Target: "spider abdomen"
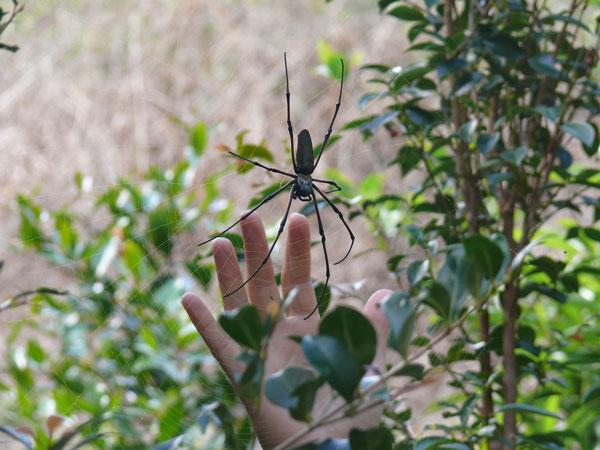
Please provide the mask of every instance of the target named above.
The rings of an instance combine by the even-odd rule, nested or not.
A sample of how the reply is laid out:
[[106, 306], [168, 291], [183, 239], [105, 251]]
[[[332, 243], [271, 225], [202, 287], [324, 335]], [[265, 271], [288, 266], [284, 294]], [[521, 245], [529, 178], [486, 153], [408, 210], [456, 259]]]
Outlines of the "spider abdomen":
[[297, 164], [297, 172], [306, 175], [311, 175], [314, 170], [314, 159], [312, 142], [310, 134], [307, 129], [303, 129], [298, 135]]

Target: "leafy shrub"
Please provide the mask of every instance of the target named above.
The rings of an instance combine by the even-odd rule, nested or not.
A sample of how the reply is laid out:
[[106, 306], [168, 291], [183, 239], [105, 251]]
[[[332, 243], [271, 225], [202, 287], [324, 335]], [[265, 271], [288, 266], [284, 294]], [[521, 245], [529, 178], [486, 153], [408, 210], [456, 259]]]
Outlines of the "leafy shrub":
[[[373, 234], [381, 240], [380, 251], [399, 288], [383, 305], [391, 330], [389, 345], [399, 361], [382, 374], [367, 370], [375, 347], [373, 330], [362, 315], [342, 305], [326, 313], [317, 336], [296, 337], [315, 372], [291, 367], [262, 383], [260, 354], [277, 314], [263, 322], [251, 305], [229, 313], [220, 321], [226, 331], [245, 348], [241, 391], [254, 398], [263, 387], [270, 400], [307, 425], [306, 431], [380, 401], [386, 405], [382, 426], [369, 430], [352, 430], [347, 439], [302, 445], [302, 449], [567, 448], [596, 449], [599, 443], [600, 264], [598, 256], [600, 172], [589, 163], [597, 157], [599, 138], [595, 117], [598, 111], [597, 48], [584, 42], [597, 38], [587, 23], [594, 6], [580, 0], [554, 6], [522, 1], [457, 2], [453, 0], [414, 2], [379, 0], [380, 10], [405, 24], [411, 52], [419, 52], [421, 61], [407, 66], [390, 63], [365, 65], [373, 89], [359, 101], [361, 108], [374, 111], [345, 125], [342, 130], [361, 133], [363, 140], [386, 139], [399, 150], [389, 165], [401, 176], [420, 174], [407, 192], [389, 192], [378, 173], [356, 184], [332, 168], [327, 175], [344, 188], [336, 202], [349, 206], [351, 219], [365, 218]], [[222, 426], [223, 434], [216, 437], [229, 448], [242, 448], [250, 442], [249, 423], [228, 412], [234, 397], [177, 305], [182, 286], [198, 289], [209, 284], [213, 267], [201, 257], [189, 262], [178, 248], [201, 218], [211, 217], [208, 206], [218, 191], [214, 181], [206, 184], [206, 198], [196, 207], [188, 177], [205, 145], [202, 125], [192, 132], [196, 151], [172, 171], [149, 170], [144, 189], [125, 180], [98, 199], [111, 213], [111, 224], [97, 232], [75, 226], [77, 220], [65, 210], [52, 213], [54, 227], [50, 235], [40, 222], [41, 208], [23, 195], [20, 199], [23, 241], [55, 263], [71, 264], [82, 285], [62, 301], [45, 291], [33, 298], [33, 311], [55, 319], [42, 322], [50, 336], [60, 341], [64, 352], [58, 361], [49, 361], [40, 342], [11, 346], [11, 372], [20, 407], [18, 419], [42, 424], [44, 402], [51, 397], [61, 415], [84, 413], [105, 421], [80, 431], [100, 446], [135, 446], [168, 439], [163, 449], [193, 441], [211, 421]], [[433, 402], [445, 419], [418, 433], [411, 428], [412, 410], [398, 404], [404, 390], [425, 387], [434, 380], [446, 380], [453, 394]], [[311, 414], [312, 401], [326, 383], [346, 404], [315, 420]], [[323, 74], [337, 76], [330, 59], [340, 55], [320, 42]], [[397, 255], [389, 243], [396, 238], [407, 239], [412, 251]], [[51, 379], [46, 390], [34, 382], [46, 373]], [[425, 333], [415, 332], [417, 320], [431, 325]], [[262, 144], [253, 150], [268, 160], [269, 150]], [[335, 347], [327, 362], [314, 356]], [[238, 136], [238, 151], [254, 152], [244, 148], [243, 134]], [[214, 222], [226, 223], [227, 209]], [[343, 334], [342, 329], [362, 330], [360, 334]], [[290, 448], [299, 434], [280, 446]], [[45, 431], [37, 424], [38, 442]], [[444, 352], [437, 344], [450, 344]]]

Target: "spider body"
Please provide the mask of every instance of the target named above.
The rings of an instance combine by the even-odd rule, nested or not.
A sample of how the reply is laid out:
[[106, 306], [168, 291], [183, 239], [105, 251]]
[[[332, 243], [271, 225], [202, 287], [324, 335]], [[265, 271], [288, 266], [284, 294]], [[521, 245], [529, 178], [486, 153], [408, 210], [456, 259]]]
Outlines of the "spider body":
[[[231, 152], [230, 154], [265, 170], [292, 178], [292, 179], [275, 191], [267, 196], [256, 206], [241, 216], [241, 218], [223, 231], [200, 244], [203, 245], [224, 234], [238, 224], [263, 205], [284, 191], [290, 189], [288, 203], [277, 234], [261, 264], [240, 286], [222, 297], [227, 297], [241, 289], [254, 277], [267, 262], [285, 226], [290, 210], [292, 200], [297, 199], [304, 202], [313, 202], [326, 265], [326, 279], [315, 309], [306, 318], [310, 317], [317, 309], [322, 299], [327, 287], [330, 275], [329, 260], [326, 245], [326, 239], [320, 215], [319, 208], [315, 191], [332, 209], [336, 213], [348, 232], [351, 240], [350, 246], [345, 256], [333, 264], [339, 264], [350, 254], [355, 238], [342, 213], [326, 195], [328, 193], [342, 190], [334, 181], [315, 179], [312, 175], [318, 164], [332, 132], [333, 125], [340, 107], [343, 88], [344, 68], [343, 60], [341, 60], [342, 74], [339, 94], [332, 120], [326, 133], [318, 155], [315, 161], [311, 136], [306, 128], [299, 133], [297, 141], [298, 147], [296, 154], [294, 147], [293, 129], [290, 118], [290, 97], [286, 53], [284, 58], [286, 81], [287, 123], [290, 139], [291, 154], [294, 174], [275, 169]], [[320, 183], [334, 186], [332, 190], [324, 192], [314, 183]]]

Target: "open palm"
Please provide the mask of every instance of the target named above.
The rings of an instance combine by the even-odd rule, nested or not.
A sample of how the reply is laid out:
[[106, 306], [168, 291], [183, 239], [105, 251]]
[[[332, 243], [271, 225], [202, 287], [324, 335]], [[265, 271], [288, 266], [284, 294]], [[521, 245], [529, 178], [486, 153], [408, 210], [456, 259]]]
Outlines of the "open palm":
[[[288, 310], [286, 317], [279, 321], [271, 337], [265, 368], [265, 380], [272, 374], [289, 366], [311, 366], [304, 357], [300, 346], [287, 336], [316, 334], [320, 319], [316, 313], [308, 319], [303, 319], [315, 308], [316, 300], [310, 277], [310, 229], [307, 219], [299, 214], [292, 214], [289, 221], [286, 253], [281, 282], [282, 296], [275, 282], [273, 266], [270, 260], [247, 285], [248, 297], [243, 289], [223, 299], [225, 310], [231, 310], [248, 303], [248, 299], [265, 316], [269, 303], [286, 297], [293, 288], [298, 288], [298, 292]], [[205, 342], [235, 388], [234, 373], [243, 371], [245, 365], [234, 358], [241, 349], [218, 325], [207, 306], [196, 294], [186, 293], [182, 300], [183, 305]], [[301, 430], [306, 428], [306, 424], [293, 419], [286, 410], [273, 404], [264, 395], [257, 413], [251, 403], [242, 399], [251, 418], [261, 445], [266, 449], [273, 448]], [[213, 251], [221, 293], [230, 292], [243, 282], [241, 271], [232, 245], [227, 239], [221, 238], [214, 241]], [[241, 222], [248, 274], [253, 273], [260, 265], [268, 250], [268, 244], [262, 222], [257, 214], [253, 214]], [[338, 437], [346, 437], [352, 428], [367, 428], [377, 425], [382, 412], [381, 408], [374, 408], [351, 418], [346, 418], [316, 429], [295, 443]], [[385, 366], [384, 356], [388, 330], [388, 325], [379, 303], [391, 292], [387, 290], [379, 290], [370, 297], [362, 312], [372, 323], [378, 334], [377, 354], [372, 365], [381, 369]], [[334, 408], [336, 403], [331, 404], [332, 393], [324, 388], [319, 391], [313, 410], [313, 417], [318, 417], [324, 408]]]

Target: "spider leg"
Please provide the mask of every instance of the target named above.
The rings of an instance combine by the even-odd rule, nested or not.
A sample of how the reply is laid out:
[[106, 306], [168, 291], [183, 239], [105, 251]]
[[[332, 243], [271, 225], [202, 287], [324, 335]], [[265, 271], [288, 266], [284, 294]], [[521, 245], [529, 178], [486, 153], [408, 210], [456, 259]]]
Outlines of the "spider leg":
[[336, 188], [326, 192], [327, 193], [329, 193], [341, 191], [342, 189], [338, 184], [332, 181], [324, 180], [323, 180], [312, 178], [313, 183], [314, 182], [318, 182], [323, 183], [334, 186], [334, 188]]
[[354, 234], [353, 234], [342, 213], [331, 200], [329, 200], [326, 196], [316, 185], [312, 184], [312, 186], [337, 214], [340, 219], [346, 228], [350, 236], [351, 240], [351, 244], [345, 256], [340, 260], [334, 263], [335, 266], [340, 263], [346, 259], [350, 253], [354, 243], [355, 239]]
[[341, 103], [341, 99], [343, 87], [344, 71], [344, 66], [343, 59], [340, 59], [342, 70], [340, 89], [338, 100], [336, 104], [334, 113], [333, 117], [326, 134], [318, 156], [314, 164], [314, 168], [316, 168], [332, 132], [332, 128], [340, 107]]
[[287, 124], [290, 137], [291, 153], [294, 171], [296, 172], [296, 163], [295, 158], [294, 145], [293, 130], [290, 117], [290, 100], [289, 83], [288, 74], [286, 53], [284, 51], [284, 60], [286, 79], [286, 92], [287, 114]]
[[279, 189], [265, 197], [260, 203], [245, 214], [237, 221], [223, 231], [207, 240], [197, 245], [201, 246], [212, 241], [213, 240], [221, 236], [238, 224], [249, 216], [260, 207], [266, 203], [271, 200], [287, 188], [294, 183], [294, 181], [290, 181]]
[[286, 223], [289, 213], [292, 201], [294, 197], [294, 192], [292, 188], [289, 198], [287, 207], [285, 213], [281, 222], [280, 223], [278, 233], [275, 239], [271, 245], [266, 255], [258, 268], [252, 273], [250, 277], [234, 290], [223, 296], [225, 298], [233, 294], [241, 289], [251, 280], [252, 280], [267, 262], [274, 248], [274, 247], [282, 233]]
[[330, 270], [327, 251], [326, 246], [326, 239], [320, 215], [316, 197], [313, 191], [312, 198], [315, 208], [316, 215], [318, 224], [318, 228], [324, 253], [326, 268], [326, 279], [320, 297], [317, 301], [316, 305], [312, 312], [305, 318], [305, 320], [312, 316], [318, 308], [321, 302], [327, 287], [330, 276]]
[[260, 163], [256, 162], [237, 154], [230, 151], [228, 151], [228, 153], [234, 156], [266, 170], [270, 172], [276, 173], [287, 176], [296, 178], [295, 177], [295, 175], [285, 172], [275, 168], [271, 168], [263, 165]]

